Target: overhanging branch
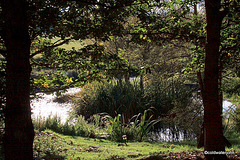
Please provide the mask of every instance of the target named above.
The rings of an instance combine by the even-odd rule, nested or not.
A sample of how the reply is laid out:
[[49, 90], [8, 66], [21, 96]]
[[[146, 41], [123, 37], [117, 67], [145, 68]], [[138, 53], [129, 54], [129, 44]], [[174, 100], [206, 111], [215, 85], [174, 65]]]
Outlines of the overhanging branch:
[[38, 51], [37, 51], [29, 56], [31, 57], [29, 58], [32, 58], [36, 55], [41, 53], [47, 50], [52, 49], [56, 47], [60, 46], [70, 41], [72, 38], [69, 38], [62, 41], [63, 42], [57, 43], [57, 42], [61, 41], [59, 40], [56, 42], [51, 46], [45, 47], [42, 49]]
[[2, 49], [1, 48], [0, 53], [1, 55], [6, 58], [7, 54], [7, 51]]
[[85, 83], [90, 80], [90, 79], [92, 75], [100, 73], [99, 70], [98, 72], [94, 72], [85, 76], [82, 77], [77, 80], [76, 80], [73, 82], [67, 85], [54, 89], [44, 90], [40, 90], [33, 93], [31, 94], [42, 93], [40, 92], [48, 93], [52, 93], [58, 91], [64, 90], [69, 88], [71, 86], [79, 82], [81, 82]]
[[[112, 6], [110, 5], [112, 4], [106, 3], [102, 3], [97, 1], [89, 0], [83, 0], [79, 1], [73, 0], [67, 0], [70, 1], [75, 2], [83, 4], [92, 5], [96, 5], [110, 9], [118, 9], [131, 6], [133, 5], [134, 1], [125, 1], [129, 3], [120, 3], [116, 5], [116, 4]], [[149, 2], [146, 0], [142, 0], [141, 2], [134, 4], [136, 5], [145, 4]]]

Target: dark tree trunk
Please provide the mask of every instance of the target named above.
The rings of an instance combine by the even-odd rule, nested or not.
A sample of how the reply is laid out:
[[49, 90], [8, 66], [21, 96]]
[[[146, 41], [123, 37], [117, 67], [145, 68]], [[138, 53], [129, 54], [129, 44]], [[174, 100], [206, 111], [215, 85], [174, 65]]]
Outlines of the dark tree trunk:
[[33, 144], [34, 132], [33, 125], [31, 120], [30, 99], [29, 97], [30, 93], [30, 76], [31, 68], [29, 60], [30, 52], [30, 38], [28, 32], [27, 9], [27, 4], [25, 0], [3, 0], [3, 12], [5, 20], [5, 34], [4, 39], [7, 50], [7, 58], [6, 95], [7, 103], [6, 101], [5, 128], [5, 135], [4, 142], [5, 152], [5, 156], [7, 160], [29, 160], [33, 159]]
[[[220, 11], [220, 6], [221, 0], [205, 0], [206, 9], [207, 25], [207, 29], [206, 27], [207, 32], [206, 55], [205, 63], [204, 80], [204, 90], [203, 94], [204, 104], [204, 150], [208, 152], [211, 151], [225, 151], [225, 147], [224, 140], [222, 124], [222, 108], [219, 102], [219, 76], [220, 54], [219, 50], [220, 42], [220, 34], [222, 19], [223, 18]], [[226, 159], [226, 155], [209, 154], [205, 154], [206, 159]]]

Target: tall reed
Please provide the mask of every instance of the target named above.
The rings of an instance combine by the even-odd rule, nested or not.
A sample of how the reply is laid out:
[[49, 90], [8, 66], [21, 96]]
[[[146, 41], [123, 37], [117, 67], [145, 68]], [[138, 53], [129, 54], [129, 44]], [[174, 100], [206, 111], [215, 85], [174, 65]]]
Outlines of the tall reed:
[[143, 102], [144, 101], [143, 97], [143, 93], [140, 88], [139, 83], [135, 81], [130, 83], [126, 82], [110, 81], [112, 82], [97, 82], [87, 85], [81, 90], [77, 96], [74, 101], [75, 106], [73, 110], [77, 114], [83, 115], [87, 118], [94, 114], [99, 113], [106, 112], [110, 115], [114, 117], [119, 113], [124, 115], [127, 120], [136, 113], [142, 112], [146, 109]]

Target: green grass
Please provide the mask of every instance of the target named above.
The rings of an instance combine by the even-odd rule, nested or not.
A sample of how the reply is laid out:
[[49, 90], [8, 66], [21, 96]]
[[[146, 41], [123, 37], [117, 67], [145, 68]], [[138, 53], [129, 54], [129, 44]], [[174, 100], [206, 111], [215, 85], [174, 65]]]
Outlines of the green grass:
[[[61, 48], [68, 50], [72, 50], [72, 48], [75, 48], [77, 50], [83, 48], [83, 46], [90, 44], [93, 44], [93, 40], [89, 39], [83, 41], [77, 40], [71, 40], [68, 44], [64, 44], [58, 47]], [[61, 38], [55, 38], [51, 39], [52, 42], [54, 42], [60, 39]]]
[[[77, 50], [81, 49], [85, 46], [91, 44], [93, 44], [93, 40], [89, 39], [83, 41], [77, 40], [70, 40], [70, 42], [63, 44], [57, 47], [60, 48], [67, 50], [72, 50], [74, 47], [76, 51]], [[53, 43], [61, 39], [58, 37], [54, 37], [56, 38], [51, 39], [52, 44]], [[38, 54], [33, 57], [36, 59], [42, 58], [42, 53]], [[2, 58], [1, 56], [0, 54], [0, 58]]]
[[[173, 142], [175, 143], [165, 142], [160, 143], [156, 142], [127, 142], [127, 146], [118, 146], [118, 142], [111, 141], [103, 139], [87, 138], [82, 137], [78, 136], [67, 136], [59, 134], [50, 130], [45, 130], [44, 132], [40, 132], [36, 131], [36, 134], [34, 144], [34, 153], [35, 157], [40, 157], [49, 160], [55, 159], [60, 160], [79, 160], [77, 159], [85, 160], [122, 159], [130, 160], [137, 159], [143, 159], [146, 157], [156, 155], [167, 155], [175, 153], [177, 156], [180, 151], [185, 156], [195, 152], [196, 154], [203, 150], [203, 148], [199, 149], [196, 148], [196, 142], [187, 142], [189, 141], [181, 142]], [[229, 149], [225, 149], [228, 151], [240, 152], [240, 144], [238, 144]]]
[[38, 133], [35, 138], [34, 145], [34, 153], [40, 157], [47, 159], [85, 159], [89, 160], [102, 159], [133, 159], [145, 157], [147, 155], [151, 155], [160, 153], [164, 153], [185, 151], [200, 150], [195, 148], [196, 144], [192, 142], [190, 143], [169, 143], [165, 142], [163, 143], [151, 142], [153, 143], [147, 142], [128, 142], [126, 146], [118, 146], [119, 143], [107, 140], [98, 139], [90, 138], [85, 138], [77, 136], [65, 136], [54, 132], [47, 129], [46, 131]]

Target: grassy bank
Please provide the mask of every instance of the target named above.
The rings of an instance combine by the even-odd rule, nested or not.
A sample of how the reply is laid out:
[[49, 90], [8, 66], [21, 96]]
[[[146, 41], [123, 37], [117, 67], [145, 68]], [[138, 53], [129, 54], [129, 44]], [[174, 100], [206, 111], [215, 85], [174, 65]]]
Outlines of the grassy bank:
[[163, 153], [185, 151], [196, 150], [196, 144], [192, 143], [185, 143], [179, 144], [175, 143], [158, 143], [152, 142], [154, 143], [144, 142], [127, 142], [127, 145], [119, 146], [120, 143], [106, 140], [102, 139], [86, 138], [77, 136], [64, 136], [56, 133], [49, 130], [42, 132], [38, 132], [35, 138], [34, 147], [34, 152], [36, 156], [42, 157], [45, 159], [84, 159], [88, 160], [105, 159], [131, 159], [142, 158], [148, 155], [151, 155], [159, 153]]
[[[120, 143], [102, 139], [87, 138], [76, 136], [65, 136], [54, 132], [50, 130], [46, 130], [43, 132], [36, 132], [34, 144], [34, 153], [35, 157], [44, 158], [42, 159], [49, 160], [57, 159], [60, 160], [71, 159], [75, 160], [82, 159], [88, 160], [115, 159], [150, 159], [162, 159], [159, 157], [163, 157], [165, 159], [184, 159], [187, 157], [202, 158], [203, 156], [202, 149], [197, 149], [195, 142], [168, 143], [166, 142], [162, 143], [150, 142], [127, 142], [127, 146]], [[240, 152], [240, 145], [235, 145], [231, 150]]]

